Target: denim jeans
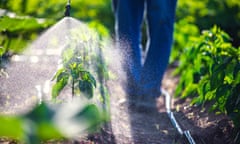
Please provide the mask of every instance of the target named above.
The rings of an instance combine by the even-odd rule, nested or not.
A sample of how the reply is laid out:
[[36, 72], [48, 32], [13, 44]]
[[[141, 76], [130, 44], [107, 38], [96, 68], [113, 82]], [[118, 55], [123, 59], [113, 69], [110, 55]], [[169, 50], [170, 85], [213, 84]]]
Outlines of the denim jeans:
[[[129, 83], [127, 88], [132, 94], [139, 95], [145, 95], [148, 97], [156, 97], [160, 96], [160, 89], [163, 76], [168, 64], [171, 49], [173, 38], [173, 32], [175, 12], [177, 0], [113, 0], [113, 5], [115, 17], [115, 23], [116, 39], [118, 43], [118, 46], [126, 52], [125, 69], [127, 72]], [[147, 28], [147, 32], [148, 40], [146, 45], [147, 53], [145, 61], [142, 64], [141, 59], [141, 31], [145, 13], [146, 11]]]

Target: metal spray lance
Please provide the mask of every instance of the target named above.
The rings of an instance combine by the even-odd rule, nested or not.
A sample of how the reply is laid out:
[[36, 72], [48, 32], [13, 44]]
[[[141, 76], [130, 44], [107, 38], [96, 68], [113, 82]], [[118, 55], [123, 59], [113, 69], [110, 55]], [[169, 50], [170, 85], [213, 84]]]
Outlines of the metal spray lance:
[[70, 8], [71, 8], [70, 4], [70, 0], [68, 0], [68, 2], [65, 8], [65, 16], [68, 17], [70, 16]]

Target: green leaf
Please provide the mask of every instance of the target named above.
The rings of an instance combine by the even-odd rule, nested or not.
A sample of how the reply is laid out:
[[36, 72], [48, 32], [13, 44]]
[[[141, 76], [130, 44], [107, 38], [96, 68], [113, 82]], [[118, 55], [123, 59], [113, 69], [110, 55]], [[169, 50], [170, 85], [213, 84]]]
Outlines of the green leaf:
[[43, 104], [38, 105], [29, 112], [28, 113], [24, 115], [24, 117], [36, 123], [44, 122], [48, 121], [52, 121], [51, 120], [53, 117], [55, 113], [55, 112], [48, 107], [45, 103], [41, 103]]
[[60, 82], [61, 80], [65, 82], [64, 83], [68, 81], [69, 77], [69, 73], [65, 72], [65, 70], [61, 72], [60, 72], [58, 76], [57, 77], [57, 82]]
[[82, 80], [84, 81], [80, 80], [79, 81], [79, 89], [81, 93], [85, 93], [83, 94], [89, 99], [93, 97], [93, 86], [91, 82], [87, 80]]
[[36, 136], [42, 140], [58, 139], [63, 138], [63, 136], [59, 130], [54, 124], [49, 121], [47, 122], [45, 122], [37, 123], [37, 129]]
[[229, 74], [225, 76], [224, 80], [224, 84], [232, 84], [233, 80], [234, 82], [233, 75], [231, 74]]
[[196, 97], [192, 99], [191, 104], [192, 105], [196, 104], [199, 105], [203, 103], [201, 102], [199, 97]]
[[91, 82], [93, 86], [96, 87], [96, 81], [94, 77], [90, 72], [86, 71], [82, 71], [81, 74], [82, 72], [82, 80], [86, 80], [90, 82], [90, 84]]
[[209, 87], [207, 86], [209, 82], [209, 78], [208, 75], [206, 75], [202, 77], [198, 84], [197, 88], [199, 96], [201, 99], [206, 99], [204, 98], [206, 93], [208, 90], [207, 88]]
[[56, 98], [67, 84], [68, 83], [69, 75], [66, 73], [62, 72], [62, 74], [61, 72], [57, 78], [57, 82], [53, 85], [52, 90], [52, 98]]
[[225, 84], [225, 87], [224, 85], [219, 87], [216, 89], [216, 99], [218, 99], [223, 96], [225, 96], [228, 91], [229, 86], [228, 88]]
[[207, 101], [215, 101], [215, 91], [207, 91], [204, 98], [206, 99], [203, 99], [203, 103], [205, 103]]
[[72, 63], [74, 64], [71, 64], [70, 68], [71, 66], [71, 75], [73, 78], [75, 80], [79, 78], [79, 72], [77, 68], [77, 64], [76, 63]]
[[[4, 47], [1, 47], [0, 45], [0, 58], [5, 52], [5, 51]], [[0, 44], [1, 44], [1, 43], [0, 42]]]
[[58, 77], [59, 77], [59, 75], [65, 71], [65, 68], [60, 68], [62, 69], [57, 70], [57, 72], [56, 72], [51, 80], [53, 81], [54, 80]]
[[96, 89], [96, 81], [93, 75], [92, 74], [88, 72], [88, 76], [90, 81], [93, 85]]
[[225, 67], [221, 65], [220, 66], [216, 66], [216, 68], [214, 69], [210, 79], [210, 83], [211, 89], [212, 90], [216, 89], [219, 85], [223, 83], [225, 75], [224, 73], [224, 69]]
[[97, 131], [96, 130], [102, 123], [104, 119], [101, 115], [99, 110], [97, 106], [93, 104], [90, 104], [88, 105], [81, 111], [77, 114], [76, 115], [74, 118], [78, 120], [80, 123], [81, 125], [81, 121], [87, 122], [87, 130], [91, 132]]
[[181, 97], [183, 98], [194, 95], [195, 93], [196, 95], [198, 85], [196, 84], [189, 84], [184, 90]]
[[20, 117], [10, 116], [5, 116], [1, 115], [0, 118], [0, 136], [9, 137], [11, 138], [23, 140], [24, 136], [23, 121]]
[[207, 82], [203, 84], [202, 91], [203, 95], [206, 95], [210, 90], [210, 83], [206, 81]]
[[40, 144], [42, 140], [56, 139], [64, 137], [61, 133], [60, 131], [54, 124], [53, 118], [55, 114], [55, 111], [51, 110], [45, 103], [41, 103], [43, 104], [38, 105], [32, 110], [23, 116], [27, 123], [26, 134], [28, 138], [29, 143], [38, 143]]
[[35, 30], [39, 29], [43, 27], [43, 25], [39, 24], [37, 20], [34, 18], [27, 17], [15, 18], [11, 18], [7, 16], [5, 16], [0, 19], [0, 23], [1, 27], [0, 26], [0, 31], [7, 31], [5, 30], [12, 32], [21, 31], [19, 30], [24, 31], [28, 31]]
[[233, 72], [234, 82], [235, 84], [240, 83], [240, 62], [238, 62], [235, 67]]

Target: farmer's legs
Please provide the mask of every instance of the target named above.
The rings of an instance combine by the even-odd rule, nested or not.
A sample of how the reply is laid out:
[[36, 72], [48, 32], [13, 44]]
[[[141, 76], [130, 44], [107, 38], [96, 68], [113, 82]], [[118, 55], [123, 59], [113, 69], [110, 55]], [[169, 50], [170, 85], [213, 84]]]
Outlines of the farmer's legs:
[[147, 0], [147, 16], [149, 37], [148, 46], [148, 51], [141, 75], [142, 93], [148, 97], [156, 97], [160, 96], [160, 89], [161, 83], [164, 73], [165, 70], [167, 66], [171, 49], [173, 33], [174, 17], [175, 13], [176, 3], [177, 0]]
[[127, 73], [128, 85], [127, 89], [130, 94], [135, 94], [136, 92], [135, 88], [137, 83], [139, 83], [140, 78], [141, 64], [140, 41], [141, 41], [140, 37], [141, 33], [141, 24], [143, 19], [144, 7], [144, 0], [116, 0], [114, 4], [115, 12], [115, 27], [118, 46], [126, 53], [126, 57], [123, 59], [125, 60], [124, 65], [125, 69]]

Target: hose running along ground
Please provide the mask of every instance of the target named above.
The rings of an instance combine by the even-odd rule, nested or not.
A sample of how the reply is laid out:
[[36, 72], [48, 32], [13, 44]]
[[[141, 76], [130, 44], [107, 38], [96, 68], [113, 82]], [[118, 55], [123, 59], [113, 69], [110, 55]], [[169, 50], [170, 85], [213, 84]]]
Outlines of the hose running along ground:
[[174, 127], [178, 132], [181, 136], [185, 136], [189, 143], [190, 144], [196, 144], [194, 140], [191, 135], [189, 130], [184, 130], [184, 132], [178, 123], [172, 111], [171, 110], [171, 97], [169, 93], [164, 89], [162, 87], [161, 91], [162, 93], [165, 97], [165, 106], [167, 114], [171, 122]]

